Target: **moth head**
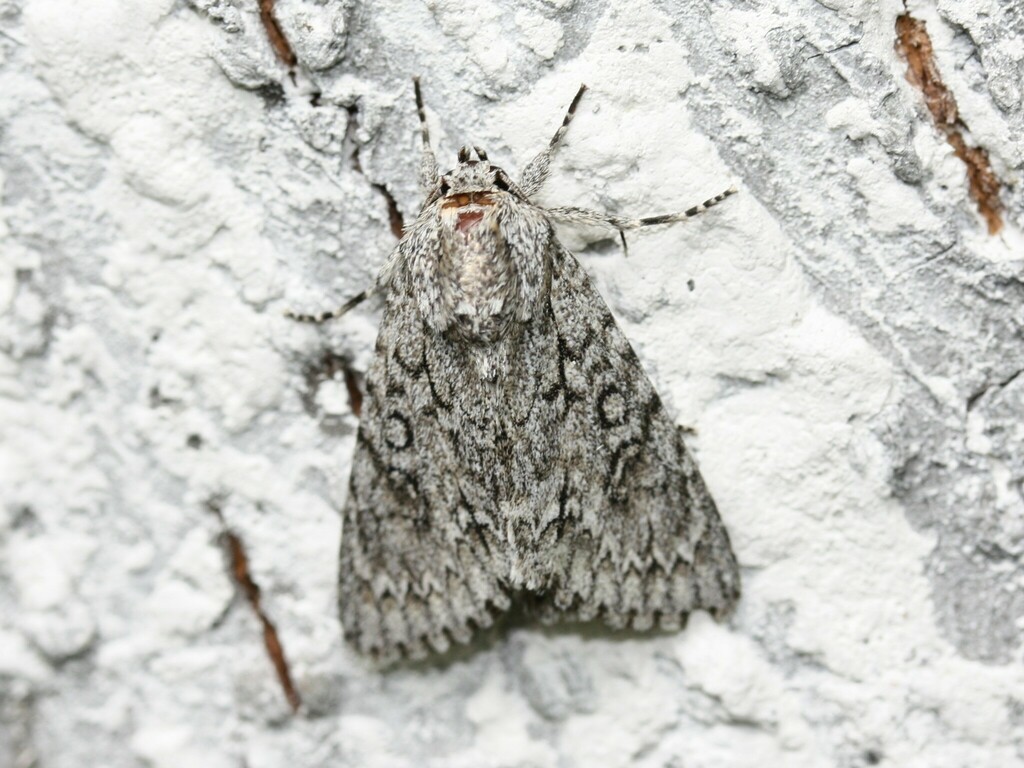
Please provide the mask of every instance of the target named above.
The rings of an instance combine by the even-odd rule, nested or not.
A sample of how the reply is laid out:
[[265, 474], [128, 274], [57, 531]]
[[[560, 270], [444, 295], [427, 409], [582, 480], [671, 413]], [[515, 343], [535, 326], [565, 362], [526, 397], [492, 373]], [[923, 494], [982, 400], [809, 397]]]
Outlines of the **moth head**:
[[447, 221], [458, 231], [467, 233], [483, 220], [488, 213], [492, 212], [499, 196], [508, 192], [510, 183], [506, 174], [502, 169], [489, 163], [486, 152], [477, 146], [471, 149], [465, 146], [459, 150], [457, 166], [440, 177], [436, 194], [441, 206], [442, 220]]
[[475, 196], [481, 204], [486, 204], [488, 197], [497, 193], [509, 191], [509, 180], [504, 170], [489, 163], [486, 152], [482, 148], [463, 146], [458, 153], [458, 165], [440, 177], [438, 191], [439, 195], [446, 204], [456, 198], [462, 199], [467, 195]]

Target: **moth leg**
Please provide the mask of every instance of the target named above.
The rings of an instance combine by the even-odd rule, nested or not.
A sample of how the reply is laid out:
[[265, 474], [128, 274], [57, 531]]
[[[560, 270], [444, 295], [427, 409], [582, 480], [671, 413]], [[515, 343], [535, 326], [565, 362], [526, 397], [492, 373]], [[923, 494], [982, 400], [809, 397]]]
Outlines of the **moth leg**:
[[683, 211], [678, 213], [638, 218], [621, 217], [578, 207], [560, 207], [544, 209], [548, 217], [571, 224], [606, 226], [618, 230], [624, 249], [628, 252], [624, 231], [649, 226], [676, 223], [698, 215], [721, 202], [738, 191], [735, 187], [731, 187], [723, 192]]
[[620, 230], [641, 228], [641, 227], [679, 222], [695, 216], [716, 205], [739, 190], [731, 186], [728, 190], [684, 211], [677, 213], [638, 218], [615, 216], [592, 210], [576, 207], [559, 207], [543, 209], [549, 217], [569, 223], [604, 225]]
[[422, 144], [422, 150], [418, 174], [419, 187], [422, 194], [427, 195], [434, 190], [437, 185], [439, 173], [435, 155], [431, 147], [424, 104], [422, 96], [419, 77], [413, 77], [414, 93], [419, 121]]
[[375, 292], [377, 288], [372, 288], [363, 291], [354, 296], [339, 307], [333, 310], [327, 311], [317, 314], [307, 314], [297, 313], [290, 310], [285, 310], [285, 316], [300, 322], [320, 324], [333, 319], [339, 318], [372, 296]]
[[565, 115], [561, 124], [550, 141], [548, 147], [529, 162], [523, 171], [519, 187], [523, 194], [529, 197], [538, 192], [548, 177], [551, 159], [567, 130], [574, 116], [578, 103], [587, 89], [587, 85], [581, 85], [573, 99]]

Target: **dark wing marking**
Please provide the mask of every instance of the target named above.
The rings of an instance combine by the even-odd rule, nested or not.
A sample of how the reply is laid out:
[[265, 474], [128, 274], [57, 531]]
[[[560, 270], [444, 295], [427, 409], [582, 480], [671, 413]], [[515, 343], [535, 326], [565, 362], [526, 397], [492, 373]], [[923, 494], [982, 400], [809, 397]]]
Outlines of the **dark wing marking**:
[[548, 321], [550, 325], [546, 371], [537, 374], [551, 383], [543, 398], [548, 408], [536, 409], [537, 421], [523, 433], [538, 436], [559, 430], [559, 457], [548, 470], [548, 483], [555, 488], [535, 530], [533, 560], [549, 574], [541, 607], [549, 617], [559, 612], [584, 621], [600, 616], [614, 627], [679, 627], [693, 609], [705, 608], [717, 616], [729, 611], [739, 596], [738, 567], [720, 516], [677, 426], [670, 419], [630, 345], [575, 257], [553, 242]]
[[490, 625], [494, 614], [510, 605], [502, 575], [506, 573], [503, 548], [497, 544], [491, 501], [468, 475], [452, 470], [460, 466], [456, 443], [459, 438], [458, 415], [452, 413], [452, 400], [460, 395], [451, 387], [452, 347], [437, 342], [419, 316], [405, 276], [398, 276], [392, 286], [378, 336], [376, 355], [367, 374], [367, 391], [353, 462], [348, 499], [344, 508], [339, 581], [339, 602], [345, 636], [359, 651], [387, 662], [405, 656], [420, 658], [429, 650], [446, 651], [451, 641], [468, 642], [474, 627]]

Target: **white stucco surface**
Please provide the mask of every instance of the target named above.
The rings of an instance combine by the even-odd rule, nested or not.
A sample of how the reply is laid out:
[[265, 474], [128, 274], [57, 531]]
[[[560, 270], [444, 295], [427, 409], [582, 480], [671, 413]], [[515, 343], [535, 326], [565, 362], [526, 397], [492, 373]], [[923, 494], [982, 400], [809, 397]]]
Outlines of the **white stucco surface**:
[[[685, 0], [444, 0], [377, 3], [277, 0], [276, 15], [301, 64], [291, 77], [276, 57], [252, 0], [25, 0], [0, 7], [0, 766], [434, 767], [1005, 766], [1024, 764], [1024, 427], [1024, 242], [1022, 226], [1024, 12], [996, 0], [908, 4], [927, 27], [965, 124], [1004, 184], [1005, 228], [992, 237], [969, 196], [964, 166], [934, 126], [893, 45], [899, 2], [689, 2]], [[540, 200], [639, 215], [683, 209], [736, 183], [742, 193], [690, 223], [630, 235], [628, 259], [608, 233], [565, 230], [679, 422], [684, 424], [743, 566], [744, 592], [737, 612], [723, 625], [696, 614], [682, 633], [620, 636], [592, 627], [543, 629], [523, 619], [443, 661], [376, 671], [343, 644], [335, 604], [340, 516], [356, 425], [340, 361], [358, 376], [371, 357], [379, 306], [371, 304], [319, 330], [291, 322], [282, 312], [327, 310], [366, 287], [394, 244], [384, 188], [407, 220], [418, 210], [412, 74], [420, 74], [442, 166], [470, 139], [514, 174], [549, 138], [580, 81], [590, 86]], [[303, 705], [293, 713], [268, 657], [259, 620], [232, 580], [222, 538], [225, 525], [239, 537]]]

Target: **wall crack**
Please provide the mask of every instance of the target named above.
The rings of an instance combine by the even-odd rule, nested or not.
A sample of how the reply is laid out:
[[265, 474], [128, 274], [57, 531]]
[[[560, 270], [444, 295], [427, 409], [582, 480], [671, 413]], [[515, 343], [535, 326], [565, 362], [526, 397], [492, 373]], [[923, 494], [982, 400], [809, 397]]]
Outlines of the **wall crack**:
[[1015, 372], [997, 383], [985, 386], [968, 397], [966, 406], [968, 413], [972, 410], [980, 399], [990, 391], [994, 389], [1002, 389], [1008, 386], [1024, 373], [1024, 369]]
[[222, 512], [220, 499], [209, 499], [206, 505], [207, 509], [217, 517], [222, 527], [220, 538], [228, 559], [228, 565], [231, 576], [256, 615], [262, 626], [264, 644], [286, 699], [293, 712], [298, 712], [301, 706], [301, 698], [293, 683], [287, 659], [275, 625], [264, 611], [261, 601], [261, 590], [252, 577], [244, 544], [239, 536], [228, 528]]
[[259, 0], [259, 15], [269, 40], [277, 56], [289, 69], [293, 69], [298, 62], [297, 58], [291, 45], [279, 24], [274, 13], [274, 0]]
[[353, 147], [350, 157], [352, 167], [354, 171], [367, 179], [373, 189], [384, 198], [387, 208], [391, 230], [396, 239], [401, 239], [404, 228], [404, 220], [394, 197], [384, 184], [373, 181], [366, 176], [361, 164], [358, 145], [353, 137], [358, 111], [358, 105], [347, 106], [348, 119], [346, 130], [345, 141], [352, 141]]
[[1003, 207], [999, 196], [1001, 184], [991, 167], [987, 150], [968, 145], [963, 134], [968, 128], [959, 115], [955, 98], [943, 81], [934, 57], [934, 50], [924, 22], [904, 13], [896, 19], [896, 48], [908, 64], [906, 79], [922, 92], [927, 107], [938, 130], [944, 135], [958, 157], [966, 166], [970, 193], [987, 225], [989, 234], [997, 234], [1003, 227], [1002, 215]]

